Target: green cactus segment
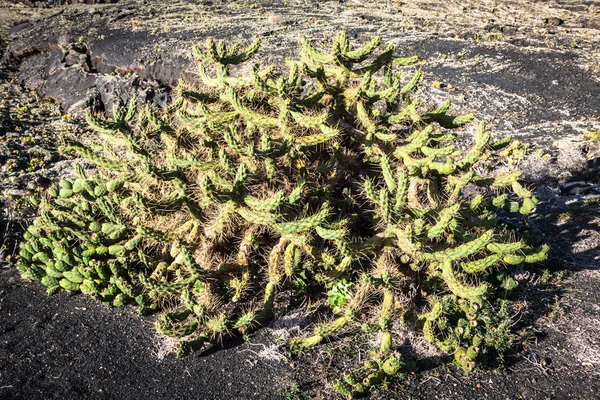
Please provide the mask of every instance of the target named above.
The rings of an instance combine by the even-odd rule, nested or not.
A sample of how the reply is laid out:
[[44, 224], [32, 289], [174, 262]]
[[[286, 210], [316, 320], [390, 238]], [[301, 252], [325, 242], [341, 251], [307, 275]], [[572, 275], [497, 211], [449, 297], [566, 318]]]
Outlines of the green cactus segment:
[[460, 204], [455, 204], [451, 206], [442, 210], [439, 214], [437, 223], [429, 229], [426, 236], [430, 239], [436, 238], [445, 232], [450, 227], [451, 223], [454, 219], [460, 209]]
[[452, 292], [454, 294], [459, 297], [469, 299], [474, 299], [487, 293], [488, 288], [488, 284], [481, 284], [477, 286], [472, 286], [466, 285], [460, 282], [459, 281], [455, 274], [452, 266], [452, 262], [449, 260], [442, 263], [441, 270], [442, 268], [442, 278]]
[[300, 351], [313, 346], [317, 345], [326, 337], [335, 334], [346, 326], [348, 321], [345, 317], [341, 317], [327, 324], [322, 325], [314, 329], [314, 335], [308, 338], [299, 339], [295, 339], [290, 342], [290, 348], [294, 351]]
[[[511, 275], [512, 266], [545, 261], [549, 250], [516, 222], [503, 223], [508, 213], [530, 214], [538, 202], [521, 181], [520, 171], [494, 172], [488, 166], [501, 165], [505, 153], [520, 148], [508, 139], [492, 143], [484, 123], [468, 125], [473, 115], [451, 115], [449, 100], [434, 108], [414, 94], [424, 71], [414, 65], [418, 57], [395, 57], [393, 46], [382, 47], [379, 36], [354, 47], [346, 32], [340, 32], [327, 50], [301, 38], [301, 59], [287, 61], [288, 71], [246, 63], [258, 52], [259, 39], [245, 47], [211, 39], [192, 50], [198, 61], [199, 84], [178, 83], [175, 100], [161, 112], [130, 102], [125, 109], [116, 108], [111, 119], [90, 113], [86, 119], [94, 133], [83, 139], [64, 139], [63, 151], [75, 153], [97, 168], [88, 171], [76, 165], [74, 175], [53, 184], [38, 201], [39, 213], [25, 233], [15, 263], [23, 278], [40, 281], [51, 295], [61, 290], [86, 294], [109, 306], [138, 305], [141, 314], [157, 312], [156, 331], [178, 339], [177, 356], [221, 343], [225, 335], [247, 335], [281, 310], [280, 297], [299, 305], [309, 296], [319, 304], [329, 305], [331, 311], [309, 336], [290, 341], [292, 350], [307, 350], [341, 333], [378, 332], [379, 347], [366, 362], [338, 381], [334, 387], [347, 395], [364, 395], [374, 386], [412, 368], [394, 349], [395, 328], [408, 316], [419, 315], [425, 339], [443, 351], [454, 354], [456, 363], [466, 372], [473, 371], [481, 353], [506, 350], [510, 301], [504, 294], [518, 284]], [[458, 125], [475, 134], [474, 144], [463, 152], [456, 143]]]
[[396, 189], [396, 182], [394, 174], [393, 175], [391, 164], [389, 158], [385, 155], [381, 157], [381, 167], [383, 176], [387, 186], [388, 190], [393, 193]]
[[271, 212], [276, 210], [281, 204], [284, 200], [286, 195], [284, 191], [278, 191], [274, 196], [264, 199], [260, 199], [250, 196], [246, 196], [244, 199], [245, 204], [254, 210], [261, 212]]
[[494, 236], [494, 230], [488, 230], [475, 239], [450, 249], [429, 253], [431, 252], [424, 252], [419, 255], [422, 260], [442, 262], [448, 261], [453, 261], [469, 257], [485, 248], [490, 242]]
[[306, 218], [290, 222], [274, 223], [273, 227], [282, 234], [297, 233], [303, 232], [308, 230], [312, 230], [316, 228], [324, 222], [327, 218], [331, 211], [328, 203], [324, 203], [320, 211], [315, 214]]
[[442, 126], [446, 128], [456, 128], [471, 122], [474, 118], [474, 114], [467, 114], [455, 116], [449, 115], [445, 112], [450, 108], [451, 101], [448, 100], [441, 105], [441, 106], [429, 113], [425, 115], [424, 120], [428, 122], [437, 122]]
[[432, 299], [431, 311], [425, 315], [425, 320], [423, 330], [424, 337], [428, 343], [434, 343], [436, 339], [436, 336], [433, 330], [433, 325], [435, 321], [439, 319], [443, 311], [443, 307], [441, 302], [436, 299]]
[[315, 229], [316, 233], [322, 238], [328, 240], [337, 240], [341, 239], [345, 237], [347, 233], [346, 230], [342, 229], [328, 229], [318, 226]]
[[318, 127], [321, 129], [322, 133], [297, 137], [295, 143], [300, 147], [305, 147], [314, 146], [328, 142], [332, 139], [338, 137], [339, 133], [336, 129], [330, 128], [325, 125], [322, 125]]
[[473, 274], [477, 273], [484, 272], [497, 265], [503, 260], [503, 254], [494, 254], [481, 259], [460, 264], [462, 270], [466, 273]]
[[490, 133], [486, 129], [485, 124], [482, 120], [479, 125], [477, 131], [475, 135], [475, 144], [473, 148], [467, 153], [463, 159], [459, 161], [458, 165], [462, 168], [469, 167], [473, 165], [481, 159], [484, 152], [487, 146], [489, 146], [490, 137]]
[[245, 207], [236, 208], [236, 212], [245, 220], [249, 223], [253, 224], [262, 225], [271, 225], [275, 224], [278, 216], [269, 212], [253, 210]]
[[466, 349], [460, 347], [456, 350], [454, 358], [456, 363], [462, 368], [464, 372], [468, 373], [473, 371], [475, 365], [474, 361], [470, 358], [468, 353]]
[[114, 160], [110, 160], [96, 154], [90, 149], [80, 142], [73, 139], [65, 139], [65, 146], [60, 149], [65, 152], [75, 152], [81, 156], [89, 161], [94, 163], [100, 167], [108, 170], [117, 171], [122, 171], [123, 166], [121, 162]]
[[233, 215], [235, 214], [237, 206], [235, 202], [229, 201], [223, 205], [217, 216], [212, 223], [208, 224], [205, 228], [205, 234], [208, 238], [213, 239], [222, 236], [228, 223]]
[[487, 249], [493, 253], [502, 255], [516, 252], [523, 249], [526, 245], [522, 242], [516, 242], [512, 243], [491, 243], [486, 246]]
[[525, 262], [528, 263], [537, 263], [545, 261], [547, 259], [548, 253], [550, 249], [548, 245], [543, 245], [538, 252], [533, 253], [525, 255]]
[[383, 358], [391, 351], [392, 345], [392, 340], [391, 331], [393, 323], [392, 319], [393, 315], [394, 301], [394, 294], [388, 289], [384, 289], [383, 301], [382, 302], [379, 320], [380, 328], [382, 332], [382, 337], [378, 354], [378, 357]]
[[197, 330], [198, 326], [198, 321], [192, 318], [190, 321], [186, 321], [189, 314], [189, 310], [186, 310], [182, 313], [166, 313], [162, 315], [160, 320], [156, 321], [155, 325], [157, 332], [173, 337], [180, 337], [189, 336]]

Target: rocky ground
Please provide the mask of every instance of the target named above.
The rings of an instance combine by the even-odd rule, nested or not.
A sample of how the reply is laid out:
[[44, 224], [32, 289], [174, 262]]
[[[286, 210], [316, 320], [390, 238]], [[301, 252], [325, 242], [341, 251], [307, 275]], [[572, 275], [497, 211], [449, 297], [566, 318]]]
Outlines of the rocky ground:
[[[582, 135], [600, 130], [600, 2], [577, 0], [529, 1], [334, 1], [120, 1], [114, 4], [56, 6], [64, 1], [0, 1], [0, 43], [3, 65], [0, 71], [0, 188], [2, 207], [0, 231], [1, 259], [12, 252], [29, 209], [21, 199], [69, 172], [71, 162], [57, 152], [60, 135], [87, 135], [81, 116], [89, 109], [108, 112], [133, 96], [163, 107], [178, 79], [196, 80], [190, 47], [209, 36], [245, 41], [257, 36], [264, 41], [257, 60], [280, 65], [297, 52], [299, 35], [325, 44], [337, 30], [346, 29], [359, 43], [378, 33], [402, 55], [419, 55], [425, 73], [420, 91], [434, 104], [451, 97], [457, 111], [470, 112], [490, 122], [495, 136], [512, 135], [542, 152], [519, 161], [543, 200], [534, 220], [552, 246], [554, 254], [544, 270], [521, 272], [517, 332], [532, 332], [515, 351], [506, 356], [506, 367], [465, 377], [408, 331], [402, 352], [420, 354], [420, 373], [375, 394], [374, 398], [594, 399], [600, 390], [600, 303], [598, 174], [600, 148]], [[0, 268], [0, 398], [181, 398], [332, 398], [330, 381], [359, 357], [362, 344], [345, 337], [296, 359], [281, 346], [287, 337], [305, 329], [310, 317], [285, 314], [247, 341], [207, 355], [194, 355], [181, 361], [164, 354], [169, 344], [155, 341], [150, 321], [137, 317], [132, 310], [109, 310], [82, 296], [57, 295], [48, 299], [40, 285], [20, 280], [14, 270], [4, 264]], [[544, 367], [539, 363], [545, 357], [552, 361]]]

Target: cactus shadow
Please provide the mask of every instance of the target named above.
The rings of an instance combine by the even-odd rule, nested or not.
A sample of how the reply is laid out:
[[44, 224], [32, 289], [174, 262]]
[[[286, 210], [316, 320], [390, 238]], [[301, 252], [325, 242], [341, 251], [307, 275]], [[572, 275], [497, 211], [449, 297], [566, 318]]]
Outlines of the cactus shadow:
[[223, 338], [223, 340], [219, 342], [218, 346], [212, 346], [201, 351], [198, 354], [199, 357], [206, 357], [214, 354], [223, 350], [236, 348], [244, 344], [245, 342], [244, 338], [240, 336], [228, 336], [227, 338]]
[[434, 370], [450, 363], [453, 359], [452, 355], [442, 354], [423, 356], [421, 351], [417, 348], [418, 346], [413, 345], [410, 340], [406, 338], [403, 342], [396, 350], [401, 354], [401, 358], [410, 362], [412, 370], [419, 372], [425, 372]]
[[[517, 289], [507, 294], [507, 298], [522, 305], [512, 329], [517, 333], [517, 344], [506, 353], [502, 365], [509, 369], [520, 361], [521, 356], [531, 342], [540, 343], [556, 339], [548, 328], [568, 321], [567, 315], [581, 306], [570, 303], [567, 295], [583, 283], [576, 278], [576, 273], [587, 271], [596, 271], [600, 269], [600, 195], [582, 196], [554, 196], [548, 198], [539, 205], [530, 223], [532, 227], [543, 237], [543, 241], [550, 246], [548, 260], [542, 264], [528, 266], [513, 272], [513, 276], [518, 280], [519, 284]], [[490, 366], [500, 366], [497, 361], [489, 359]], [[593, 286], [593, 282], [588, 283]]]

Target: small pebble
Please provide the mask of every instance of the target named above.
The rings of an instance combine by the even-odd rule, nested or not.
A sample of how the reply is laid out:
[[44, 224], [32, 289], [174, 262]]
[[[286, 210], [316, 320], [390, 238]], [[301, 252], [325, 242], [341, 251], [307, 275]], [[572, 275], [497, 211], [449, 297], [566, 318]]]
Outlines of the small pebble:
[[544, 357], [540, 362], [541, 366], [546, 367], [548, 367], [552, 362], [551, 358], [547, 357]]
[[282, 16], [278, 15], [270, 15], [267, 20], [267, 23], [271, 25], [282, 25], [286, 22], [285, 21]]

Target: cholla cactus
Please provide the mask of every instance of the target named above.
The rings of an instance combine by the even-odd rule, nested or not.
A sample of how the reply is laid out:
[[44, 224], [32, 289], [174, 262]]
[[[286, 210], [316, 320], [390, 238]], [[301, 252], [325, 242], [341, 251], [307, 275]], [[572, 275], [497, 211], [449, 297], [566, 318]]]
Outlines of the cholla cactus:
[[[90, 113], [88, 123], [98, 134], [97, 140], [86, 143], [69, 140], [63, 150], [76, 152], [98, 166], [97, 174], [89, 178], [79, 168], [77, 181], [61, 180], [40, 203], [41, 214], [30, 227], [21, 246], [19, 266], [26, 278], [41, 280], [51, 293], [61, 289], [85, 292], [113, 306], [136, 302], [145, 309], [157, 310], [167, 303], [180, 308], [163, 314], [155, 325], [159, 333], [181, 338], [178, 356], [220, 341], [224, 335], [245, 334], [264, 323], [271, 316], [278, 291], [300, 274], [313, 276], [316, 289], [326, 290], [343, 282], [347, 292], [335, 306], [332, 321], [316, 327], [312, 336], [291, 340], [292, 350], [303, 350], [352, 327], [381, 334], [381, 345], [370, 361], [335, 384], [337, 389], [350, 395], [367, 392], [370, 387], [408, 367], [394, 348], [394, 325], [410, 317], [421, 321], [425, 338], [447, 352], [454, 353], [456, 362], [467, 372], [472, 370], [482, 349], [500, 347], [494, 336], [501, 322], [494, 315], [497, 293], [514, 287], [505, 266], [544, 261], [548, 247], [534, 248], [498, 223], [498, 211], [528, 214], [535, 208], [536, 198], [519, 183], [520, 173], [488, 173], [510, 140], [492, 142], [483, 122], [478, 126], [473, 146], [467, 152], [456, 149], [451, 129], [471, 122], [473, 115], [449, 116], [449, 101], [428, 111], [412, 95], [422, 73], [419, 68], [407, 82], [396, 69], [418, 62], [417, 57], [397, 58], [391, 45], [379, 53], [380, 37], [355, 50], [344, 32], [337, 35], [330, 52], [321, 52], [303, 39], [300, 61], [290, 61], [287, 74], [256, 65], [248, 75], [232, 76], [230, 66], [247, 62], [259, 48], [258, 40], [241, 52], [239, 46], [207, 40], [205, 49], [194, 48], [203, 87], [180, 82], [175, 101], [162, 113], [130, 103], [126, 111], [115, 109], [112, 121]], [[407, 297], [410, 285], [419, 285], [419, 298]]]

